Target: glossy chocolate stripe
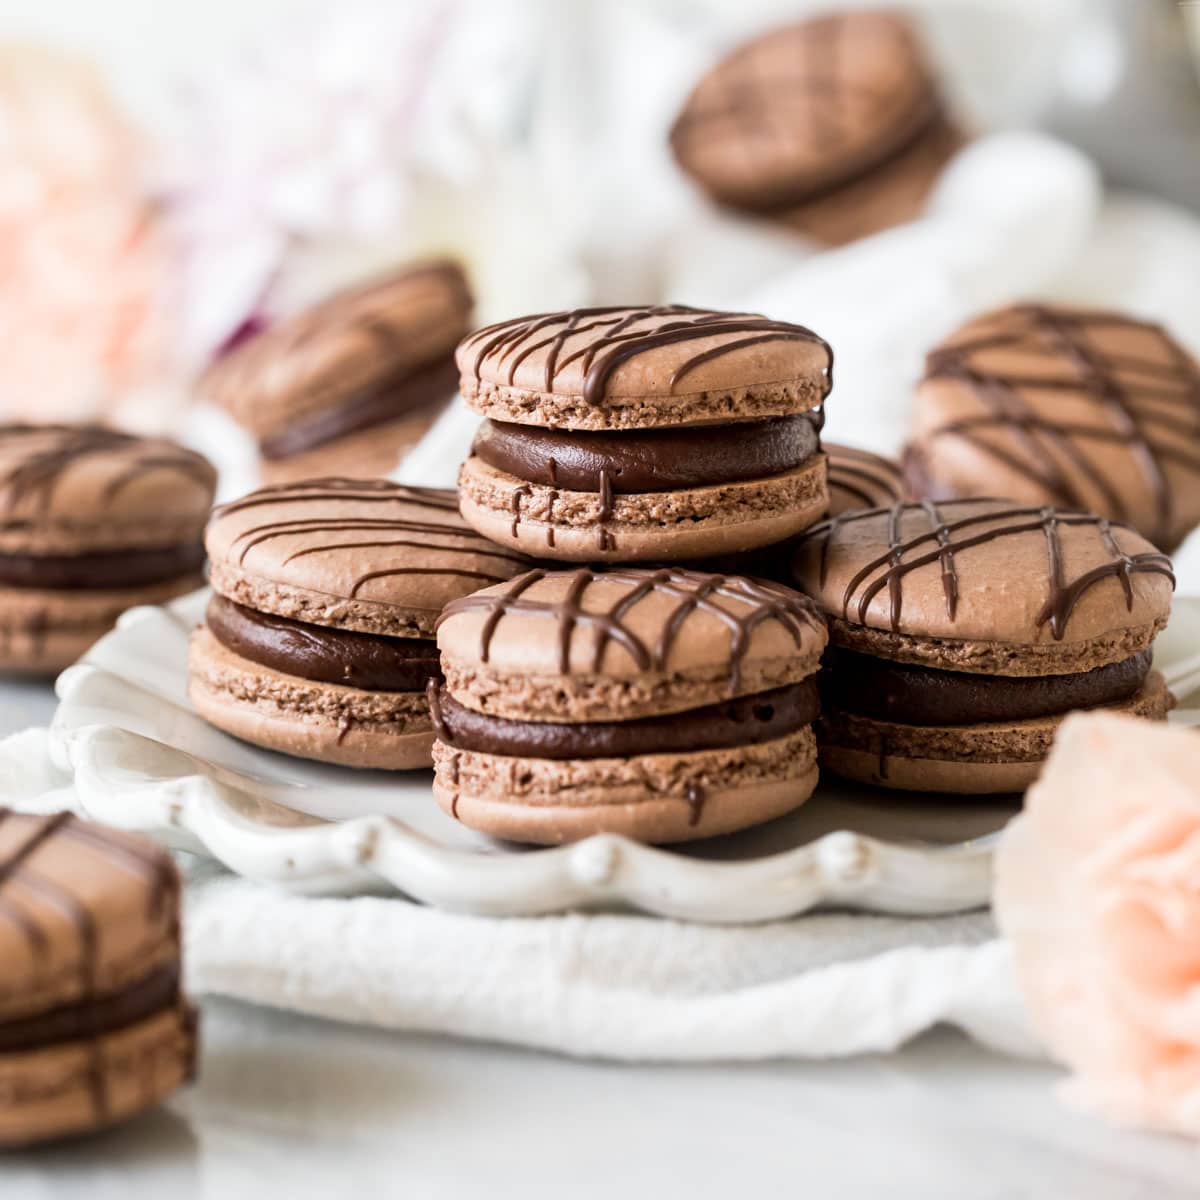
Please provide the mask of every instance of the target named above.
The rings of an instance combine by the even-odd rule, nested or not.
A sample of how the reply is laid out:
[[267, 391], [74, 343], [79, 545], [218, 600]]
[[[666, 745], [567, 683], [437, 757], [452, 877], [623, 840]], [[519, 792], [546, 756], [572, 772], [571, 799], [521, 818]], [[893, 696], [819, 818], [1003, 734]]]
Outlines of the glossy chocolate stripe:
[[160, 968], [136, 983], [116, 993], [94, 996], [78, 1004], [0, 1024], [0, 1054], [40, 1049], [67, 1042], [90, 1041], [138, 1023], [174, 1006], [179, 1000], [180, 973], [178, 962]]
[[368, 691], [421, 692], [430, 679], [441, 679], [437, 645], [430, 640], [401, 638], [319, 626], [249, 609], [214, 595], [207, 610], [206, 623], [213, 636], [231, 652], [276, 671], [312, 681], [330, 683]]
[[486, 420], [476, 437], [473, 453], [491, 466], [530, 483], [582, 492], [599, 493], [606, 478], [613, 492], [621, 494], [654, 493], [765, 477], [793, 470], [809, 459], [819, 448], [819, 438], [812, 421], [801, 415], [746, 423], [619, 432], [558, 430]]
[[0, 585], [18, 588], [103, 590], [133, 588], [162, 582], [200, 571], [206, 558], [203, 545], [197, 542], [172, 546], [76, 555], [50, 556], [22, 554], [0, 554]]
[[756, 744], [781, 738], [811, 724], [820, 713], [816, 681], [809, 679], [797, 684], [680, 713], [623, 721], [576, 723], [552, 723], [517, 721], [478, 713], [456, 702], [444, 688], [430, 689], [437, 738], [456, 749], [515, 757], [528, 757], [555, 760], [588, 759], [654, 754], [679, 754]]
[[1125, 660], [1079, 674], [1032, 677], [1005, 677], [947, 671], [910, 665], [836, 648], [829, 650], [821, 677], [821, 693], [825, 707], [875, 719], [911, 725], [951, 726], [1024, 720], [1122, 702], [1139, 691], [1151, 667], [1150, 649]]
[[448, 400], [457, 389], [458, 375], [454, 360], [450, 357], [348, 400], [334, 407], [291, 422], [287, 427], [260, 439], [260, 451], [266, 459], [284, 459], [356, 432], [396, 419], [414, 411]]

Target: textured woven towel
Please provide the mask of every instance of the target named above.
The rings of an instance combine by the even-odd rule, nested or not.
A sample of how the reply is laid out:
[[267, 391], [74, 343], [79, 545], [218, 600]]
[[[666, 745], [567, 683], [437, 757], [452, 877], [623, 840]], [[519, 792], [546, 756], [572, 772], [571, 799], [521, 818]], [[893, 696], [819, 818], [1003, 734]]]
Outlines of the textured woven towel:
[[[930, 920], [822, 913], [771, 925], [715, 928], [625, 914], [489, 919], [449, 914], [395, 898], [307, 899], [223, 874], [201, 862], [191, 867], [185, 921], [188, 979], [196, 994], [216, 994], [345, 1021], [510, 1042], [569, 1053], [623, 1059], [694, 1060], [836, 1055], [888, 1050], [939, 1022], [955, 1023], [988, 1045], [1015, 1052], [1035, 1053], [1005, 952], [984, 913]], [[71, 783], [48, 759], [46, 730], [31, 730], [0, 742], [0, 803], [43, 809], [73, 805]]]

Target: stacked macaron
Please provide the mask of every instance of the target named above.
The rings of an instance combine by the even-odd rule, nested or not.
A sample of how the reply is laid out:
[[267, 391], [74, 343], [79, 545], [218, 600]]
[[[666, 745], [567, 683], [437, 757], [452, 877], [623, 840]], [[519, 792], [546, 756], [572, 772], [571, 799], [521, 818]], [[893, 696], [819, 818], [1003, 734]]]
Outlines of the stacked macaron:
[[832, 646], [822, 678], [821, 762], [837, 774], [894, 788], [964, 793], [1021, 791], [1036, 778], [1060, 722], [1071, 710], [1104, 707], [1162, 720], [1173, 703], [1161, 676], [1151, 669], [1151, 643], [1167, 622], [1174, 582], [1169, 559], [1132, 529], [1096, 516], [998, 501], [966, 500], [906, 504], [842, 514], [802, 537], [795, 562], [795, 580], [828, 614]]
[[1200, 363], [1161, 326], [1123, 314], [1025, 303], [973, 319], [930, 353], [916, 397], [914, 434], [905, 455], [906, 484], [912, 496], [945, 499], [983, 494], [1001, 496], [1031, 504], [1058, 504], [1128, 522], [1163, 549], [1173, 550], [1200, 521]]
[[756, 38], [719, 63], [698, 82], [671, 130], [670, 142], [677, 161], [715, 200], [732, 208], [773, 217], [825, 242], [841, 243], [916, 217], [933, 183], [962, 140], [949, 118], [918, 38], [909, 20], [899, 12], [853, 11], [818, 16]]
[[203, 457], [165, 440], [135, 437], [97, 426], [0, 425], [0, 671], [40, 674], [54, 673], [72, 662], [113, 625], [120, 614], [133, 605], [161, 602], [201, 586], [204, 555], [201, 537], [215, 487], [215, 471]]
[[829, 499], [814, 412], [823, 404], [832, 382], [832, 351], [819, 336], [804, 327], [755, 315], [672, 307], [605, 307], [522, 318], [487, 327], [467, 338], [458, 350], [462, 394], [485, 421], [459, 477], [462, 514], [474, 528], [497, 543], [552, 560], [626, 562], [691, 560], [752, 549], [795, 535], [823, 515]]
[[195, 1015], [180, 991], [179, 878], [169, 853], [143, 840], [79, 820], [66, 813], [43, 816], [20, 815], [0, 807], [0, 908], [6, 917], [0, 927], [0, 1147], [22, 1146], [114, 1124], [158, 1103], [193, 1075], [196, 1048]]
[[403, 769], [429, 765], [433, 736], [425, 690], [429, 680], [440, 678], [433, 627], [445, 603], [485, 585], [505, 581], [529, 566], [521, 556], [486, 541], [461, 521], [454, 492], [406, 487], [386, 482], [331, 478], [265, 488], [217, 509], [206, 533], [213, 596], [204, 625], [193, 637], [190, 655], [190, 695], [197, 710], [214, 725], [247, 741], [296, 755], [354, 766]]
[[547, 573], [539, 569], [448, 604], [437, 631], [446, 683], [431, 686], [435, 727], [436, 798], [446, 811], [477, 830], [524, 842], [559, 843], [602, 831], [621, 833], [646, 842], [672, 842], [730, 832], [789, 812], [810, 796], [818, 778], [812, 723], [818, 714], [815, 674], [826, 640], [825, 624], [807, 598], [775, 584], [678, 569], [582, 569]]
[[317, 306], [245, 339], [217, 360], [202, 382], [205, 393], [231, 413], [258, 438], [264, 480], [282, 482], [346, 472], [362, 477], [386, 474], [424, 433], [455, 391], [457, 380], [453, 349], [468, 329], [473, 301], [463, 273], [453, 262], [436, 262], [407, 268], [385, 278], [338, 293]]

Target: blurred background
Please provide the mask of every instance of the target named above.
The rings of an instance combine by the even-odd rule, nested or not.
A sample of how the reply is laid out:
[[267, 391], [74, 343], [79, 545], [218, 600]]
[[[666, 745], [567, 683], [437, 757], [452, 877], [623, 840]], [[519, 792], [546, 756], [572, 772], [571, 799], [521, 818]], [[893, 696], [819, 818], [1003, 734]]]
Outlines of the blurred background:
[[[218, 459], [226, 496], [254, 483], [254, 445], [226, 416], [195, 400], [195, 380], [225, 347], [349, 283], [418, 257], [450, 253], [467, 267], [476, 294], [478, 322], [588, 302], [672, 301], [754, 309], [812, 326], [836, 346], [839, 368], [827, 428], [838, 439], [893, 453], [904, 440], [911, 389], [928, 346], [973, 313], [1013, 299], [1064, 298], [1159, 318], [1193, 350], [1200, 350], [1200, 7], [1171, 0], [930, 0], [908, 5], [963, 141], [913, 218], [839, 245], [714, 204], [669, 152], [668, 131], [698, 78], [738, 44], [763, 31], [836, 6], [793, 0], [362, 0], [208, 0], [204, 5], [138, 0], [0, 0], [0, 408], [9, 417], [98, 417], [134, 428], [172, 431]], [[427, 482], [451, 480], [469, 430], [454, 411], [435, 429], [412, 471]]]

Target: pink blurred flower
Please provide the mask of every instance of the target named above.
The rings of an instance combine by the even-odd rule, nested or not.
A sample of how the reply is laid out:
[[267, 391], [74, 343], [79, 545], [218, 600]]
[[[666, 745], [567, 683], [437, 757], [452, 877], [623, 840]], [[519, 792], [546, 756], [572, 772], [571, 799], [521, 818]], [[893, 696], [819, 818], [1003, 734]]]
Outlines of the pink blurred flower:
[[88, 64], [60, 54], [24, 46], [0, 46], [0, 411], [6, 418], [79, 419], [99, 416], [140, 425], [160, 425], [163, 413], [143, 411], [168, 365], [163, 299], [170, 257], [154, 214], [141, 191], [142, 147]]
[[1200, 741], [1194, 731], [1101, 714], [1079, 714], [1065, 722], [1040, 782], [1029, 792], [1024, 813], [1007, 829], [997, 856], [995, 902], [998, 924], [1013, 946], [1019, 978], [1033, 1021], [1054, 1055], [1073, 1072], [1064, 1090], [1067, 1098], [1114, 1121], [1200, 1136], [1200, 771]]
[[[401, 241], [412, 181], [413, 136], [435, 74], [433, 63], [451, 28], [454, 5], [449, 1], [416, 5], [384, 0], [348, 0], [336, 6], [300, 5], [237, 60], [197, 80], [184, 97], [183, 130], [164, 190], [185, 250], [183, 289], [185, 353], [190, 361], [201, 366], [210, 354], [277, 315], [278, 295], [295, 286], [286, 276], [298, 253], [319, 252], [326, 243], [372, 246], [372, 258], [360, 275], [380, 270], [374, 245], [382, 240], [385, 262], [389, 243]], [[315, 298], [349, 279], [333, 276], [323, 267]]]

